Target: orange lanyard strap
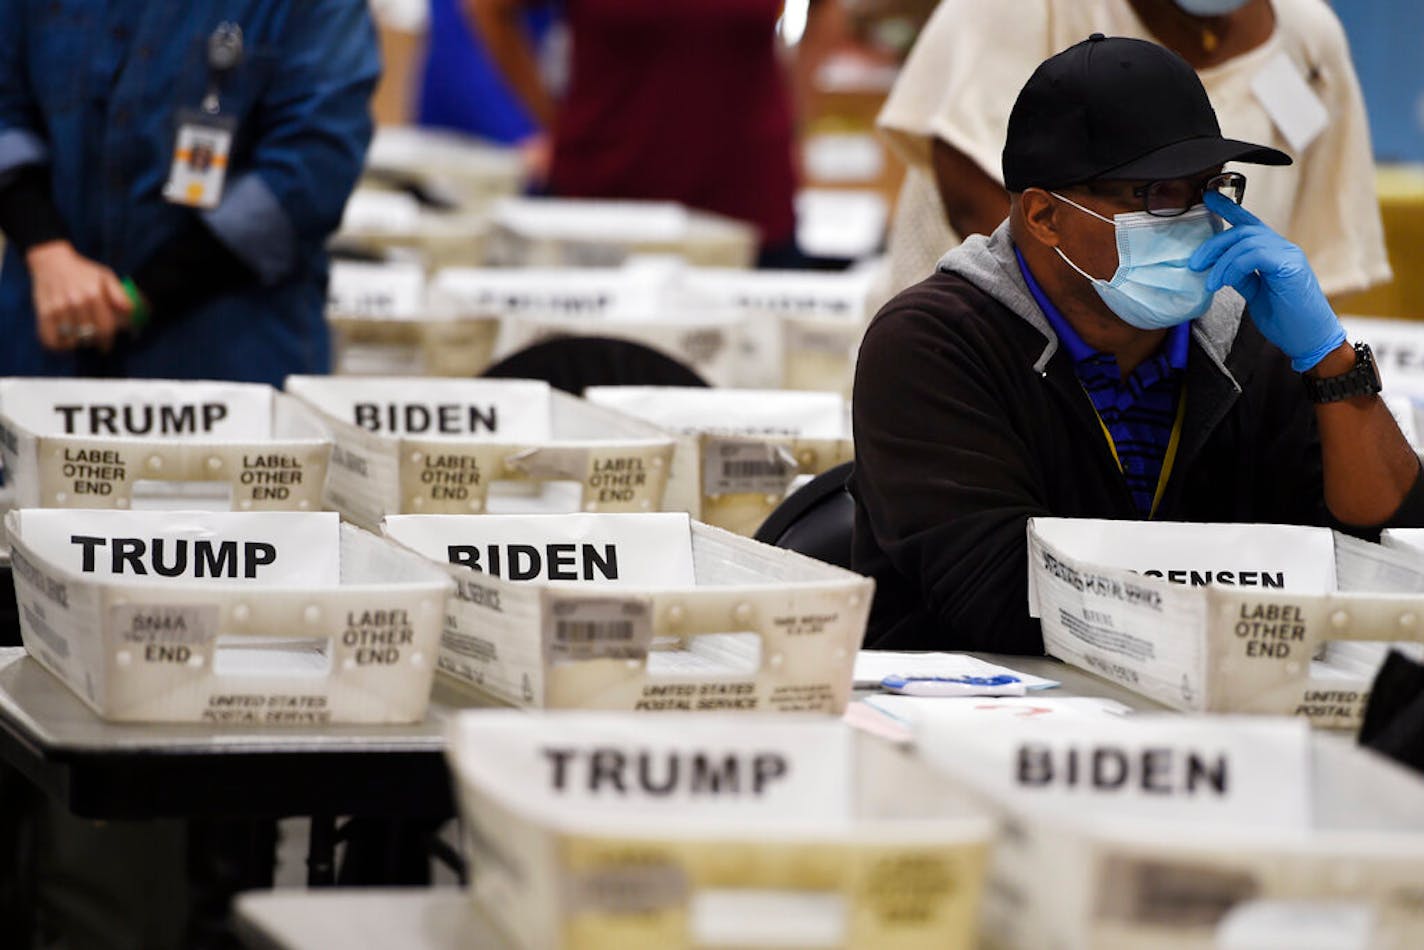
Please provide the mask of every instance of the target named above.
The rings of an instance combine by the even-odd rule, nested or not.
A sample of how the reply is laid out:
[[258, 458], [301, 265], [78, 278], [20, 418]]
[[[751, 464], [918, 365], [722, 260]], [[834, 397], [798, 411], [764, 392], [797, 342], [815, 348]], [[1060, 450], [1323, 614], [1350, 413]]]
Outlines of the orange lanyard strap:
[[[1186, 391], [1184, 385], [1178, 397], [1178, 405], [1169, 441], [1163, 461], [1148, 518], [1154, 517], [1163, 495], [1174, 464], [1180, 441], [1185, 413]], [[1094, 405], [1093, 410], [1120, 472], [1124, 471], [1112, 434]]]

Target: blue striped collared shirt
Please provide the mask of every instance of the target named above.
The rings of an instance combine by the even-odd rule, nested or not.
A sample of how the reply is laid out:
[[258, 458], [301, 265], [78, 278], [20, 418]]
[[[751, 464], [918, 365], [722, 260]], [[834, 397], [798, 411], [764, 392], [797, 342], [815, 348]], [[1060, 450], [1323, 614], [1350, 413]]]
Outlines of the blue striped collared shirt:
[[1112, 439], [1124, 477], [1137, 510], [1143, 519], [1150, 517], [1157, 486], [1167, 452], [1181, 396], [1181, 381], [1187, 364], [1191, 327], [1189, 322], [1171, 328], [1161, 348], [1124, 379], [1114, 355], [1096, 351], [1087, 345], [1043, 292], [1018, 250], [1014, 249], [1018, 264], [1029, 290], [1072, 361], [1076, 375]]

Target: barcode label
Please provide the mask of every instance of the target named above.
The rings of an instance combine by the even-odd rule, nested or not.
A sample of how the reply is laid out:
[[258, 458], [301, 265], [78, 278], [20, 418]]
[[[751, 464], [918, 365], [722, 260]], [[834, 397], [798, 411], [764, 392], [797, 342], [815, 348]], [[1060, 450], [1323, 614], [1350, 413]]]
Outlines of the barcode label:
[[561, 643], [589, 643], [597, 641], [631, 641], [634, 634], [634, 625], [632, 621], [623, 619], [599, 622], [595, 621], [573, 621], [560, 619], [555, 621], [555, 639]]
[[742, 478], [783, 478], [791, 469], [778, 460], [733, 460], [722, 462], [722, 476], [729, 479]]
[[599, 658], [638, 659], [645, 657], [652, 638], [651, 608], [649, 601], [623, 598], [570, 598], [549, 592], [546, 596], [546, 615], [544, 642], [551, 658], [578, 660]]
[[708, 439], [704, 445], [703, 470], [703, 494], [710, 496], [743, 493], [782, 495], [798, 473], [799, 467], [795, 458], [784, 445], [772, 442], [742, 439]]

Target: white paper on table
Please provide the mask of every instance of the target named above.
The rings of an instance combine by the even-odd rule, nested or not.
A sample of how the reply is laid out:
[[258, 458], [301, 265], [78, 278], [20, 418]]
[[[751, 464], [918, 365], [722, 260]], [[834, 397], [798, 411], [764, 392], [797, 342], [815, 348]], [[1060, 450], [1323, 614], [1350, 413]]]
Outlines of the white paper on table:
[[966, 654], [948, 653], [926, 653], [862, 650], [857, 655], [854, 667], [853, 679], [855, 688], [878, 687], [887, 676], [924, 677], [935, 677], [1012, 675], [1018, 678], [1027, 690], [1034, 691], [1060, 686], [1060, 682], [1025, 673]]
[[110, 510], [27, 509], [21, 513], [21, 535], [34, 552], [56, 566], [72, 573], [113, 580], [158, 583], [208, 583], [319, 588], [336, 586], [340, 579], [340, 516], [333, 512], [137, 512]]
[[864, 700], [854, 700], [848, 704], [842, 718], [845, 723], [868, 733], [898, 744], [907, 744], [913, 742], [913, 734], [908, 724], [877, 708]]
[[935, 715], [962, 717], [966, 722], [988, 722], [1008, 720], [1089, 719], [1121, 718], [1132, 713], [1129, 707], [1113, 700], [1093, 697], [923, 697], [886, 694], [878, 694], [864, 698], [866, 704], [904, 724], [913, 726], [925, 715], [933, 711]]
[[578, 514], [548, 515], [389, 515], [382, 524], [387, 536], [436, 561], [467, 564], [482, 571], [515, 580], [576, 580], [582, 583], [635, 585], [652, 589], [695, 586], [689, 517], [684, 513]]

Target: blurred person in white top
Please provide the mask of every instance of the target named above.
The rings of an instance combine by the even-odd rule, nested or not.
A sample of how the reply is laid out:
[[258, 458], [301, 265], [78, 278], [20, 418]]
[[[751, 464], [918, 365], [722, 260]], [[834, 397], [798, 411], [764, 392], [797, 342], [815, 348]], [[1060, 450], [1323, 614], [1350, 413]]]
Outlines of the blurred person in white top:
[[[957, 0], [942, 0], [923, 30], [878, 118], [878, 128], [908, 167], [890, 232], [885, 291], [887, 296], [929, 276], [939, 258], [971, 233], [989, 234], [1008, 214], [1009, 201], [999, 174], [1009, 112], [1017, 92], [1040, 62], [1094, 32], [1152, 40], [1174, 50], [1199, 72], [1225, 135], [1276, 147], [1294, 157], [1293, 165], [1253, 170], [1247, 204], [1255, 215], [1305, 250], [1327, 295], [1359, 290], [1391, 279], [1375, 188], [1367, 117], [1342, 26], [1324, 0]], [[1313, 135], [1291, 126], [1290, 113], [1313, 110], [1304, 89], [1324, 108], [1326, 122]], [[1285, 65], [1295, 74], [1283, 83], [1270, 81]]]

